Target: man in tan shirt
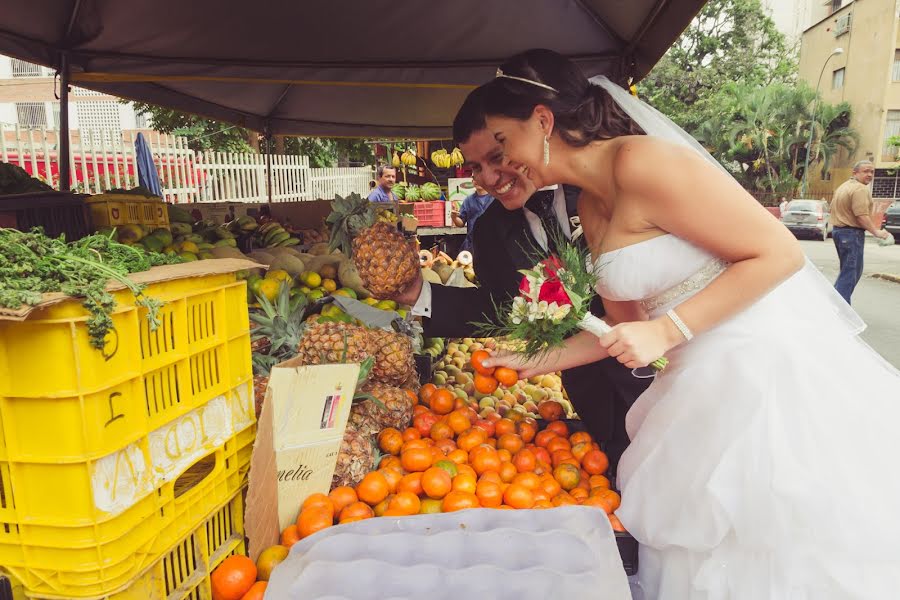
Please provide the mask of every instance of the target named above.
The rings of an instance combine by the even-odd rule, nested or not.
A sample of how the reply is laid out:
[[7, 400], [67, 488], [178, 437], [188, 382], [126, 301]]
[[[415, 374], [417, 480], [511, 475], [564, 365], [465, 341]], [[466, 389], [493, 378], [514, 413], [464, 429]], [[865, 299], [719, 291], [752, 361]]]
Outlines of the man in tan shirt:
[[851, 179], [844, 183], [835, 191], [831, 206], [830, 216], [833, 227], [833, 237], [840, 263], [840, 272], [834, 286], [849, 305], [854, 290], [863, 273], [863, 259], [866, 231], [877, 237], [883, 238], [889, 235], [886, 231], [877, 229], [871, 218], [873, 207], [871, 192], [868, 186], [874, 177], [874, 166], [872, 162], [863, 159], [854, 165]]

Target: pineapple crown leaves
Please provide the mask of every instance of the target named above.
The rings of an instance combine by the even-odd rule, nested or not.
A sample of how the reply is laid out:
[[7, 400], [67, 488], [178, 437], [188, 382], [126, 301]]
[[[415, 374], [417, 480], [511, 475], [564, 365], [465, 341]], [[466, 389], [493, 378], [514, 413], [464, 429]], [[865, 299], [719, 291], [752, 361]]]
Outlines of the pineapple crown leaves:
[[338, 248], [348, 256], [350, 256], [352, 239], [362, 230], [372, 226], [378, 220], [377, 207], [355, 192], [345, 197], [336, 196], [332, 204], [332, 211], [326, 219], [326, 223], [331, 227], [331, 241], [329, 247], [332, 251]]
[[382, 410], [387, 411], [386, 405], [380, 400], [371, 394], [367, 393], [358, 393], [354, 395], [353, 402], [361, 402], [367, 400], [371, 400], [377, 406]]
[[257, 300], [263, 312], [254, 311], [250, 313], [250, 320], [257, 325], [251, 339], [268, 339], [271, 343], [268, 355], [271, 359], [273, 364], [290, 358], [295, 352], [303, 333], [304, 325], [303, 319], [307, 308], [307, 301], [304, 295], [298, 295], [292, 298], [287, 284], [283, 281], [273, 302], [269, 301], [266, 297], [257, 295]]

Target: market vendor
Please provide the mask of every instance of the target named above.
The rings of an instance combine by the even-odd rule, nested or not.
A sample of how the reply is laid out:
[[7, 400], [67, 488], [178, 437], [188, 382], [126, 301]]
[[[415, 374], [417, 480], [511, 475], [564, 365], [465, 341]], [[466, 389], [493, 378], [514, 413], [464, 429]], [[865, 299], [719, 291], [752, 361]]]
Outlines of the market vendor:
[[392, 189], [396, 181], [396, 169], [389, 165], [382, 165], [377, 168], [376, 175], [377, 186], [368, 194], [368, 200], [372, 202], [394, 202], [398, 201]]
[[451, 214], [454, 224], [459, 227], [467, 226], [467, 234], [464, 242], [461, 247], [461, 250], [467, 250], [471, 252], [473, 248], [472, 235], [476, 221], [485, 211], [493, 201], [493, 197], [483, 188], [476, 184], [474, 194], [468, 196], [463, 202], [459, 211], [453, 211]]

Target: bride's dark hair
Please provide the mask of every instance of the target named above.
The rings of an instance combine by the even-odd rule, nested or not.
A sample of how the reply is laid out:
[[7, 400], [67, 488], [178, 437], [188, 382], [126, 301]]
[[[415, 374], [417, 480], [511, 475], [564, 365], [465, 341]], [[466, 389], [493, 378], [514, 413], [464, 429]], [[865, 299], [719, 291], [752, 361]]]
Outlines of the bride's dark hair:
[[[519, 54], [506, 61], [499, 69], [508, 77], [499, 77], [481, 86], [469, 94], [456, 116], [453, 126], [454, 137], [457, 142], [464, 143], [476, 132], [486, 127], [486, 117], [499, 115], [520, 120], [529, 119], [538, 103], [549, 107], [554, 114], [557, 134], [568, 144], [579, 148], [597, 140], [603, 140], [625, 135], [640, 135], [645, 133], [619, 106], [604, 88], [590, 83], [575, 63], [558, 53], [547, 49], [532, 49]], [[526, 82], [521, 79], [548, 86], [556, 91]]]

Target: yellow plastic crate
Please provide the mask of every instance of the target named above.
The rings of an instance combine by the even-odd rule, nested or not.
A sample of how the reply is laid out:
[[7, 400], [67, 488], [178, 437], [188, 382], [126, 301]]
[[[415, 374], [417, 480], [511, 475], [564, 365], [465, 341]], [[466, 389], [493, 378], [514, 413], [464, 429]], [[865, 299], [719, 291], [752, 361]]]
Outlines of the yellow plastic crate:
[[12, 581], [15, 599], [53, 599], [78, 597], [96, 600], [206, 600], [211, 597], [210, 574], [225, 558], [233, 554], [245, 554], [243, 514], [244, 510], [242, 489], [231, 496], [226, 502], [215, 509], [197, 526], [171, 544], [162, 557], [141, 573], [119, 585], [112, 591], [102, 595], [82, 596], [73, 596], [77, 591], [67, 587], [56, 594], [29, 591], [12, 575]]
[[151, 227], [169, 227], [168, 213], [163, 199], [153, 199], [138, 195], [124, 194], [100, 194], [92, 196], [86, 200], [94, 227], [96, 228], [130, 224], [143, 225]]

